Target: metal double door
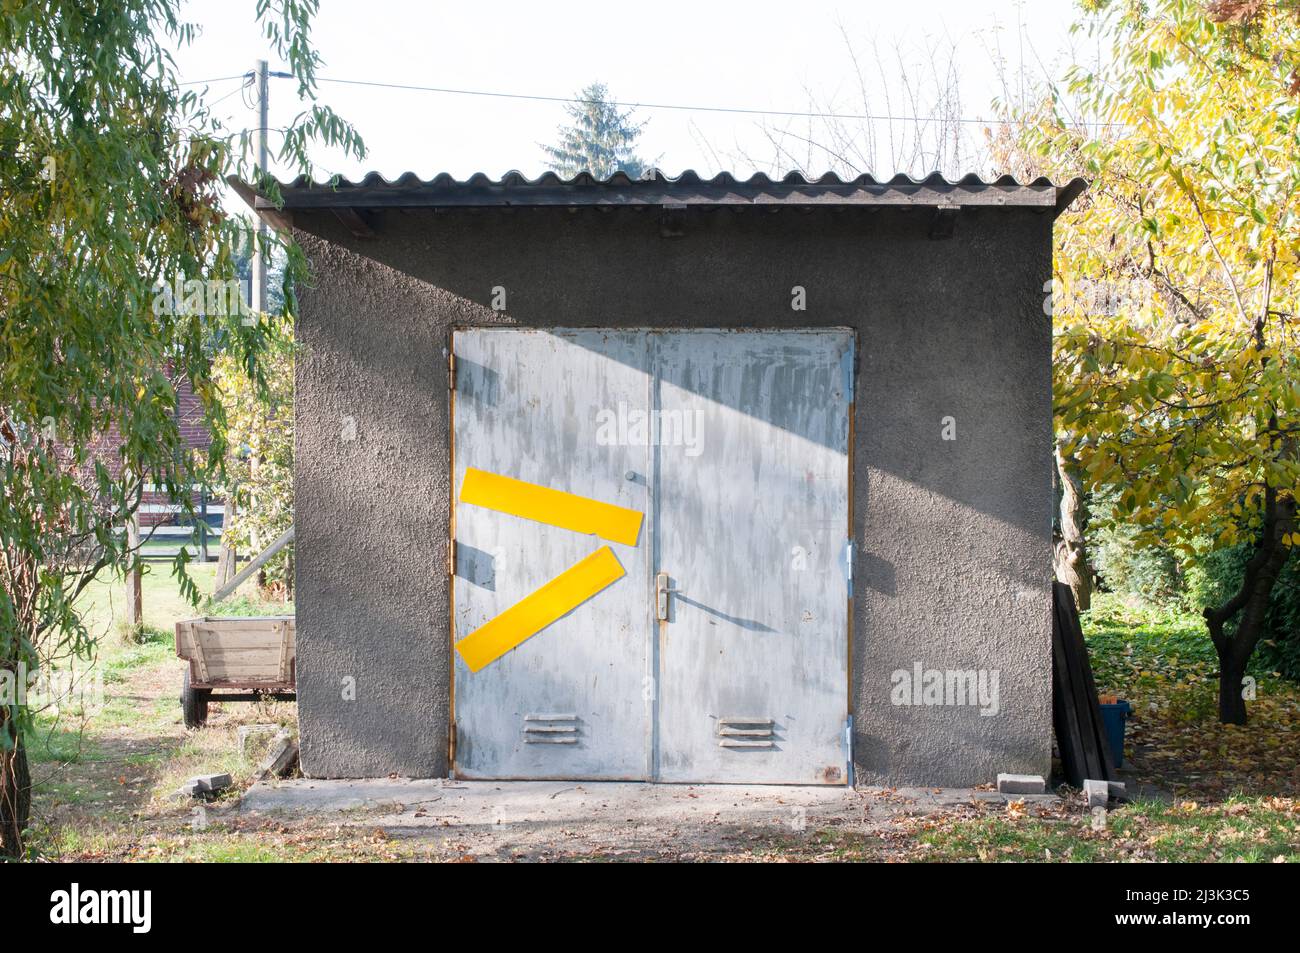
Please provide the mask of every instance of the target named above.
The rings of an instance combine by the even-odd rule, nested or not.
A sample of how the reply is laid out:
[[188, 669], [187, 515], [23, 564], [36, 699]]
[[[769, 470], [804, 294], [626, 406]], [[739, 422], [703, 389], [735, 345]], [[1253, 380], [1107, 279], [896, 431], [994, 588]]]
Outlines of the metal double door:
[[[454, 679], [454, 769], [457, 777], [842, 784], [848, 780], [849, 428], [854, 338], [849, 330], [459, 329], [453, 339], [454, 643], [465, 638], [607, 544], [627, 573], [475, 672], [456, 653]], [[471, 468], [645, 514], [636, 542], [608, 543], [572, 529], [466, 502], [459, 493]]]

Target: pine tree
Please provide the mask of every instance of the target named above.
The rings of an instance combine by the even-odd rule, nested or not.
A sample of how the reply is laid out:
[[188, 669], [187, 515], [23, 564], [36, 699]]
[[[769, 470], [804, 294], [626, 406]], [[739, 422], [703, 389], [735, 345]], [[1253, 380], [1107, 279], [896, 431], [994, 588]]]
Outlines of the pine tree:
[[598, 82], [589, 85], [576, 95], [577, 100], [564, 108], [574, 123], [558, 127], [559, 145], [542, 145], [551, 169], [561, 176], [570, 177], [585, 171], [598, 178], [605, 178], [620, 171], [633, 178], [640, 177], [647, 164], [632, 151], [645, 122], [633, 122], [633, 111], [620, 112], [609, 96], [606, 85]]

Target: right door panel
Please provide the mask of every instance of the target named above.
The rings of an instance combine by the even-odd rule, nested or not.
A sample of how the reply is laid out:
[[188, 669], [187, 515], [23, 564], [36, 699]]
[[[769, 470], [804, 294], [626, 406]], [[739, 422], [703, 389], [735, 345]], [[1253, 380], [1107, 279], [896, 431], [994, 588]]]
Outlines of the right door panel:
[[655, 775], [659, 780], [689, 782], [847, 783], [848, 582], [846, 552], [849, 521], [848, 425], [852, 388], [852, 331], [716, 331], [652, 332], [659, 426], [655, 502], [655, 564], [673, 589], [654, 641], [658, 664]]

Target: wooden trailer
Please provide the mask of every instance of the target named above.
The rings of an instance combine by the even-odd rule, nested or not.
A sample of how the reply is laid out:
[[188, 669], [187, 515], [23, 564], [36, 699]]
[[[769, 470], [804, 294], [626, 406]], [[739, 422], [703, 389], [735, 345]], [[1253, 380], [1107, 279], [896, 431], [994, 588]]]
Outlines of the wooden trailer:
[[204, 617], [176, 622], [175, 641], [177, 657], [189, 661], [183, 676], [181, 699], [184, 721], [187, 727], [200, 728], [207, 719], [209, 701], [254, 701], [266, 698], [295, 700], [295, 622], [293, 616], [268, 616], [264, 617]]

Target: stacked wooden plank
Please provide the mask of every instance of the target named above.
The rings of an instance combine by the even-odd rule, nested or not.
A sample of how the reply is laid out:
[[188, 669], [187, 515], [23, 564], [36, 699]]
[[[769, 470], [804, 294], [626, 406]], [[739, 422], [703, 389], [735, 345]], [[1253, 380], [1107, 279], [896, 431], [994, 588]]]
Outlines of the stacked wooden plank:
[[1053, 712], [1055, 731], [1065, 777], [1073, 786], [1082, 787], [1085, 779], [1112, 781], [1116, 779], [1114, 764], [1099, 706], [1097, 693], [1078, 614], [1070, 587], [1061, 583], [1053, 583], [1054, 618], [1053, 623]]

